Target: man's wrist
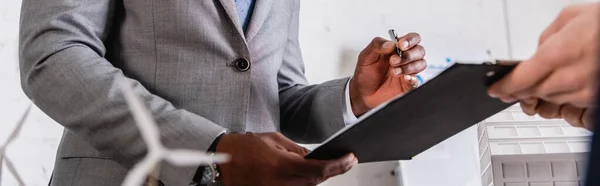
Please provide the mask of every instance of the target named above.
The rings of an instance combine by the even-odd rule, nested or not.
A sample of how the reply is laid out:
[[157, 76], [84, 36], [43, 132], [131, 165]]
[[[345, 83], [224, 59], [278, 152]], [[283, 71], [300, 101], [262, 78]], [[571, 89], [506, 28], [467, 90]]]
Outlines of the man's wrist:
[[351, 79], [349, 85], [349, 91], [350, 103], [353, 114], [357, 117], [358, 117], [368, 111], [369, 109], [366, 105], [359, 92], [354, 88], [355, 86], [353, 82], [353, 79]]
[[225, 133], [221, 133], [220, 135], [216, 137], [212, 144], [211, 144], [207, 150], [207, 152], [216, 152], [217, 148], [217, 145], [223, 135], [227, 134]]
[[[219, 171], [217, 166], [212, 164], [205, 166], [199, 166], [196, 172], [191, 185], [201, 185], [216, 181], [216, 178], [218, 178]], [[212, 144], [211, 144], [207, 150], [207, 153], [215, 153], [217, 149], [217, 145], [219, 142], [222, 136], [226, 135], [226, 131], [217, 136], [215, 139]], [[208, 176], [206, 175], [207, 171], [211, 171], [213, 176]], [[212, 180], [208, 180], [207, 181], [208, 177], [211, 177]]]
[[359, 104], [355, 104], [353, 103], [357, 103], [361, 101], [358, 101], [351, 99], [352, 106], [351, 106], [353, 114], [355, 115], [353, 116], [359, 117], [363, 114], [369, 110], [369, 109], [366, 108], [366, 106], [360, 106]]

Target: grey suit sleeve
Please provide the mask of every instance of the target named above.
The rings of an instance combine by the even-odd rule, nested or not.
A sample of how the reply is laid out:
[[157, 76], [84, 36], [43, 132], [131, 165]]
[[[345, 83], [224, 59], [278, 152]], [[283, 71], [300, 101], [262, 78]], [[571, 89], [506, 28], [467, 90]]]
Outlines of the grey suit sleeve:
[[299, 1], [295, 1], [294, 13], [290, 22], [289, 34], [281, 68], [278, 74], [281, 120], [281, 129], [282, 133], [296, 142], [305, 143], [319, 143], [323, 141], [345, 126], [343, 118], [344, 88], [349, 79], [347, 78], [329, 81], [318, 85], [309, 85], [304, 74], [304, 66], [298, 41], [299, 19]]
[[[123, 97], [117, 86], [118, 81], [129, 81], [135, 84], [134, 90], [143, 100], [154, 116], [159, 126], [162, 141], [168, 148], [178, 148], [204, 150], [208, 149], [212, 142], [225, 129], [198, 115], [175, 107], [168, 101], [151, 93], [136, 80], [128, 78], [117, 68], [104, 58], [106, 50], [102, 40], [111, 26], [110, 17], [116, 1], [106, 0], [24, 0], [22, 6], [20, 33], [20, 63], [22, 87], [27, 96], [48, 115], [69, 130], [73, 131], [103, 154], [129, 168], [143, 157], [147, 150]], [[160, 179], [167, 185], [189, 185], [197, 167], [180, 167], [165, 164], [161, 165]]]

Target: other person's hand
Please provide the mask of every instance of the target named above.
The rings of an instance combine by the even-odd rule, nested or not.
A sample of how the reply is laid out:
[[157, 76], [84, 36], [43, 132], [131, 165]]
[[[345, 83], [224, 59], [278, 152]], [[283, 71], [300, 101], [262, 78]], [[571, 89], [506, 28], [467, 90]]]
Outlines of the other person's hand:
[[571, 6], [564, 9], [557, 19], [544, 31], [540, 38], [538, 50], [532, 58], [519, 64], [513, 71], [504, 78], [490, 87], [489, 92], [490, 96], [497, 97], [506, 102], [539, 98], [556, 105], [566, 104], [581, 108], [587, 108], [595, 106], [594, 97], [596, 96], [598, 64], [600, 33], [600, 3]]
[[310, 160], [304, 158], [308, 151], [279, 133], [267, 133], [263, 134], [234, 134], [222, 136], [217, 145], [216, 152], [231, 154], [231, 160], [227, 163], [219, 165], [222, 182], [227, 186], [286, 186], [290, 185], [295, 186], [316, 185], [331, 177], [339, 175], [344, 173], [351, 169], [358, 161], [353, 154], [349, 154], [337, 159], [325, 161], [317, 160]]
[[593, 125], [592, 118], [593, 109], [583, 108], [579, 108], [572, 105], [559, 105], [537, 99], [528, 99], [520, 102], [520, 105], [523, 111], [528, 115], [532, 116], [538, 114], [542, 117], [548, 119], [564, 119], [570, 124], [575, 127], [579, 127], [589, 129], [587, 130], [592, 130]]
[[360, 53], [354, 75], [351, 80], [349, 88], [352, 110], [355, 115], [359, 115], [398, 95], [405, 93], [418, 85], [416, 74], [422, 71], [426, 68], [427, 64], [424, 59], [425, 53], [425, 49], [420, 45], [421, 39], [420, 35], [416, 33], [410, 33], [402, 37], [398, 38], [398, 46], [402, 51], [402, 56], [398, 56], [395, 52], [395, 42], [380, 38], [376, 38]]

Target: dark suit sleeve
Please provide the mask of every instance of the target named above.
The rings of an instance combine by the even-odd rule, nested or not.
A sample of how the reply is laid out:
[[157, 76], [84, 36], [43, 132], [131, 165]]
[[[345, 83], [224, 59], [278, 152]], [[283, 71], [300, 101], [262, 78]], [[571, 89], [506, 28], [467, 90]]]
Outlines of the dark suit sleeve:
[[345, 126], [343, 117], [345, 86], [350, 78], [340, 79], [326, 82], [318, 85], [309, 85], [304, 74], [304, 66], [298, 41], [299, 19], [299, 0], [294, 0], [294, 13], [291, 18], [288, 34], [288, 39], [283, 59], [283, 63], [278, 73], [279, 94], [280, 98], [281, 126], [281, 130], [284, 135], [299, 143], [319, 143], [323, 141]]
[[[100, 152], [125, 167], [129, 168], [140, 160], [146, 153], [146, 146], [134, 122], [135, 122], [118, 87], [118, 82], [125, 81], [133, 83], [135, 93], [138, 94], [155, 118], [157, 122], [163, 144], [168, 148], [206, 150], [217, 136], [225, 129], [198, 115], [185, 110], [176, 108], [168, 101], [151, 93], [136, 80], [126, 77], [121, 70], [115, 67], [104, 58], [106, 51], [103, 40], [111, 26], [110, 18], [119, 0], [24, 0], [22, 5], [19, 42], [21, 81], [24, 92], [40, 109], [70, 131], [75, 133]], [[160, 179], [167, 185], [189, 185], [196, 168], [192, 167], [178, 167], [167, 164], [161, 165]]]
[[[600, 185], [600, 128], [600, 109], [595, 109], [595, 113], [594, 118], [595, 118], [593, 128], [595, 129], [592, 138], [592, 143], [590, 149], [589, 163], [588, 165], [586, 181], [586, 186], [596, 186]], [[600, 105], [600, 91], [598, 91], [596, 99], [597, 101], [596, 105]], [[595, 80], [600, 81], [598, 78]], [[600, 59], [597, 61], [600, 62]], [[599, 51], [600, 54], [600, 48]]]

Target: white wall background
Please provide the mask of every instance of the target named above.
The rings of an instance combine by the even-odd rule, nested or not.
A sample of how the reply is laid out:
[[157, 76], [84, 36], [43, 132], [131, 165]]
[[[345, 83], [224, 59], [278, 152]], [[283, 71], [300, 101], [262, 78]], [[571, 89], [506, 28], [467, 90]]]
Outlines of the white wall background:
[[[446, 57], [457, 60], [478, 60], [487, 59], [486, 50], [491, 50], [494, 57], [524, 59], [531, 55], [536, 48], [538, 35], [553, 19], [563, 6], [571, 3], [590, 0], [398, 0], [302, 0], [301, 29], [301, 44], [306, 65], [306, 75], [311, 83], [318, 83], [335, 78], [351, 75], [359, 51], [375, 36], [387, 38], [387, 30], [394, 27], [399, 33], [418, 32], [423, 36], [423, 44], [427, 50], [427, 59], [430, 64], [444, 66]], [[398, 176], [398, 162], [389, 162], [360, 165], [345, 175], [331, 180], [323, 185], [400, 185], [402, 182], [410, 186], [444, 185], [449, 186], [471, 186], [480, 185], [479, 176], [476, 137], [476, 131], [469, 129], [407, 162], [400, 162], [403, 182], [390, 173], [395, 169]], [[20, 89], [17, 63], [17, 41], [20, 0], [0, 0], [0, 144], [5, 140], [29, 102]], [[46, 116], [40, 110], [34, 109], [17, 141], [8, 149], [8, 155], [14, 162], [29, 186], [46, 185], [50, 175], [62, 127]], [[0, 185], [17, 185], [11, 175], [4, 171]]]
[[[350, 0], [302, 0], [301, 41], [307, 68], [307, 76], [311, 82], [318, 83], [333, 78], [351, 75], [358, 53], [375, 36], [387, 38], [386, 30], [393, 28], [400, 32], [419, 32], [423, 38], [422, 44], [427, 50], [426, 58], [432, 67], [447, 65], [444, 59], [465, 60], [469, 61], [489, 59], [485, 50], [490, 50], [495, 58], [511, 59], [526, 59], [535, 51], [539, 34], [558, 14], [563, 7], [569, 4], [584, 2], [584, 0], [411, 0], [382, 0], [372, 1]], [[479, 168], [476, 129], [471, 128], [436, 146], [409, 161], [400, 162], [401, 177], [391, 175], [390, 171], [397, 170], [398, 161], [358, 166], [345, 175], [335, 178], [324, 184], [329, 186], [340, 185], [352, 186], [367, 185], [384, 185], [431, 186], [435, 185], [454, 186], [474, 186], [481, 185]], [[431, 68], [423, 76], [437, 72], [436, 68]]]
[[[18, 68], [17, 45], [18, 25], [21, 0], [0, 0], [0, 113], [0, 144], [3, 144], [9, 133], [11, 133], [16, 123], [30, 102], [24, 95], [20, 87]], [[7, 150], [8, 155], [15, 165], [25, 181], [27, 185], [36, 186], [46, 185], [52, 170], [56, 150], [60, 137], [63, 128], [37, 109], [33, 109], [23, 128], [21, 135]], [[4, 168], [1, 185], [6, 186], [16, 186], [17, 184], [10, 173]]]

